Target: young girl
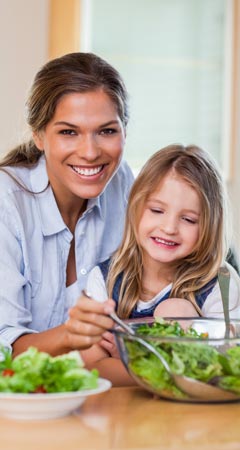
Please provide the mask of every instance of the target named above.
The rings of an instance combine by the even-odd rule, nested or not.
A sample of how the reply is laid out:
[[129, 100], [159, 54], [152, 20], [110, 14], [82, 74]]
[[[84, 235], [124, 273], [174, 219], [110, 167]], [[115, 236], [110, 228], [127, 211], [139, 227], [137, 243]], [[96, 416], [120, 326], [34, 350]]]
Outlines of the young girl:
[[[227, 246], [225, 219], [225, 205], [222, 181], [217, 169], [207, 153], [195, 146], [171, 145], [155, 153], [145, 165], [135, 181], [130, 194], [124, 236], [120, 247], [110, 260], [104, 262], [93, 269], [89, 276], [87, 287], [93, 298], [101, 301], [109, 297], [113, 298], [117, 305], [117, 313], [122, 319], [137, 318], [155, 315], [168, 316], [224, 316], [220, 290], [217, 277], [219, 267], [223, 264], [226, 253]], [[95, 359], [94, 363], [105, 376], [111, 377], [113, 382], [122, 382], [116, 369], [120, 362], [112, 371], [111, 360], [100, 360], [104, 350], [96, 347], [85, 353], [86, 360], [89, 364]], [[239, 317], [239, 281], [234, 269], [230, 268], [230, 315]], [[111, 353], [111, 343], [102, 345]]]

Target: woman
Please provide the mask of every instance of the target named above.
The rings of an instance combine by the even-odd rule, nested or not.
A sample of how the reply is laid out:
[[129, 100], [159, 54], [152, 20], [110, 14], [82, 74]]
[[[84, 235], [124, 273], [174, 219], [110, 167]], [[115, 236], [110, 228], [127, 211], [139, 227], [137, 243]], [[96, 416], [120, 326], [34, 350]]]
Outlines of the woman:
[[[85, 348], [100, 338], [101, 333], [113, 323], [103, 315], [113, 309], [112, 302], [105, 304], [105, 310], [88, 300], [79, 298], [88, 273], [96, 263], [103, 261], [116, 249], [121, 239], [126, 205], [133, 176], [126, 163], [121, 162], [125, 140], [128, 117], [127, 94], [123, 81], [117, 71], [105, 61], [95, 55], [86, 53], [72, 53], [48, 62], [36, 75], [27, 103], [28, 121], [33, 137], [27, 144], [22, 144], [7, 154], [0, 164], [0, 240], [1, 244], [0, 267], [0, 339], [5, 345], [12, 346], [15, 355], [25, 350], [31, 344], [54, 355], [74, 349]], [[78, 301], [69, 320], [67, 310]]]

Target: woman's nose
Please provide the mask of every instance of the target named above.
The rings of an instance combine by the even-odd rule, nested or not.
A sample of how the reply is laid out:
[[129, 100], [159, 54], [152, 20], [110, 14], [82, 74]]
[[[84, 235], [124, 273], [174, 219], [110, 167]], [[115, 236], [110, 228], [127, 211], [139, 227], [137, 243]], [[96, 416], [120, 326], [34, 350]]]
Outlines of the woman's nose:
[[101, 149], [97, 143], [95, 138], [94, 137], [94, 136], [89, 135], [87, 136], [81, 137], [81, 140], [79, 144], [78, 152], [80, 157], [87, 160], [88, 161], [93, 161], [97, 159], [101, 154]]

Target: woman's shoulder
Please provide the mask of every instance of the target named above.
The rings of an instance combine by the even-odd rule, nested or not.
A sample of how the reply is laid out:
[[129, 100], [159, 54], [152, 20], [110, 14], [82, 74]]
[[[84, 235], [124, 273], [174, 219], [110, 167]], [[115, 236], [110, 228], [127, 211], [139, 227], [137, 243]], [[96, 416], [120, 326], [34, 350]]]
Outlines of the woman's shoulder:
[[[128, 161], [122, 160], [117, 170], [112, 179], [113, 183], [121, 183], [123, 188], [125, 186], [126, 189], [129, 189], [131, 186], [134, 180], [134, 176], [132, 170], [127, 162]], [[122, 184], [123, 182], [124, 184], [124, 185]]]
[[134, 178], [133, 172], [129, 165], [127, 161], [123, 159], [120, 164], [119, 168], [121, 171], [124, 177], [125, 176], [127, 178], [135, 179]]
[[4, 194], [6, 192], [10, 193], [13, 192], [21, 190], [24, 186], [29, 187], [29, 179], [30, 169], [25, 167], [24, 167], [5, 166], [7, 167], [0, 167], [0, 195]]
[[[45, 178], [47, 178], [46, 172], [45, 161], [41, 158], [36, 164], [29, 166], [12, 166], [0, 167], [0, 198], [4, 198], [7, 193], [8, 196], [12, 194], [13, 195], [17, 192], [21, 192], [24, 194], [28, 191], [33, 192], [42, 190], [42, 184], [46, 186], [46, 182]], [[38, 185], [41, 185], [39, 190]]]
[[23, 184], [23, 178], [21, 174], [20, 170], [17, 170], [13, 167], [5, 167], [0, 169], [0, 207], [2, 215], [9, 208], [12, 210], [13, 207], [17, 207], [17, 204], [19, 200], [19, 194], [22, 190], [21, 184]]
[[117, 170], [112, 178], [108, 183], [106, 187], [100, 196], [101, 200], [105, 202], [111, 204], [111, 207], [115, 208], [119, 211], [123, 208], [124, 211], [128, 201], [128, 197], [134, 180], [133, 174], [129, 166], [126, 161], [122, 161], [119, 166]]

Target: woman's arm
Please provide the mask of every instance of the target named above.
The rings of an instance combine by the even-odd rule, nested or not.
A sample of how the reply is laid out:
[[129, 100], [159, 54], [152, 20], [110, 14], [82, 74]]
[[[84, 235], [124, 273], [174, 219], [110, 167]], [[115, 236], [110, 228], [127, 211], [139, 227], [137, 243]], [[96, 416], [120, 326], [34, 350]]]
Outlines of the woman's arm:
[[114, 302], [110, 300], [103, 303], [99, 303], [93, 300], [88, 299], [85, 297], [80, 297], [76, 303], [76, 305], [69, 310], [69, 318], [64, 324], [40, 333], [31, 333], [23, 335], [16, 339], [13, 345], [13, 355], [15, 356], [24, 351], [30, 346], [35, 346], [41, 351], [45, 351], [53, 355], [61, 354], [73, 350], [79, 350], [88, 348], [100, 341], [105, 330], [109, 329], [113, 326], [113, 322], [108, 315], [114, 310]]

